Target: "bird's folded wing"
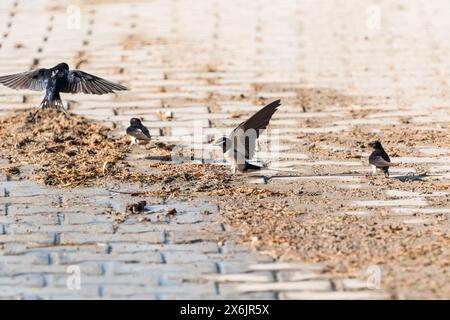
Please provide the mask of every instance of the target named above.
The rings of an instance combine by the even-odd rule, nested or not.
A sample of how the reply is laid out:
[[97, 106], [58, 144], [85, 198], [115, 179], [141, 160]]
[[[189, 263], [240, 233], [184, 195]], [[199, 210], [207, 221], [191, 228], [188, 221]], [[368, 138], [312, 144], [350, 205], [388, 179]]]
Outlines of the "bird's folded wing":
[[144, 126], [142, 124], [140, 129], [143, 133], [144, 134], [149, 138], [151, 137], [149, 130]]
[[96, 94], [100, 95], [110, 93], [117, 91], [128, 90], [127, 88], [119, 84], [117, 84], [79, 70], [69, 71], [68, 77], [68, 81], [65, 87], [61, 88], [61, 92], [70, 93], [77, 93]]
[[247, 120], [243, 122], [235, 129], [234, 129], [230, 135], [230, 139], [235, 146], [235, 150], [236, 149], [243, 153], [245, 152], [245, 159], [251, 159], [254, 155], [256, 147], [256, 140], [259, 136], [267, 127], [273, 114], [277, 111], [277, 108], [281, 105], [280, 100], [277, 100], [267, 105], [252, 116]]
[[127, 132], [129, 135], [134, 137], [138, 139], [139, 140], [150, 140], [151, 138], [149, 133], [147, 136], [147, 134], [142, 131], [143, 130], [136, 128], [131, 129], [127, 130]]
[[392, 166], [392, 163], [387, 161], [380, 156], [376, 156], [378, 157], [374, 157], [369, 160], [369, 163], [375, 166], [380, 168], [383, 167], [387, 167]]
[[47, 69], [39, 69], [35, 70], [21, 73], [3, 76], [0, 77], [0, 83], [6, 86], [17, 90], [22, 89], [26, 89], [36, 91], [41, 91], [45, 90], [46, 79], [50, 76], [49, 73], [50, 71]]

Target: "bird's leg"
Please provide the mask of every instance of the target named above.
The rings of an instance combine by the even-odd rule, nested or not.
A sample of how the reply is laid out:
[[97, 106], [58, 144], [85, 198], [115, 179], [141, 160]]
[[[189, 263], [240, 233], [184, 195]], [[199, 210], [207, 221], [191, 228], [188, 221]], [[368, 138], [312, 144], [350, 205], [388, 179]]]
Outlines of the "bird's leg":
[[35, 122], [35, 118], [38, 112], [43, 109], [45, 108], [45, 103], [46, 99], [44, 97], [44, 99], [39, 105], [37, 108], [36, 112], [32, 115], [32, 118], [31, 120], [34, 124]]
[[137, 139], [135, 137], [131, 137], [131, 141], [130, 146], [131, 147], [135, 144], [137, 144]]
[[62, 111], [67, 119], [69, 118], [69, 114], [68, 113], [64, 107], [62, 107], [61, 106], [60, 111]]
[[65, 108], [63, 103], [60, 99], [58, 94], [58, 100], [56, 100], [56, 106], [57, 110], [63, 112], [67, 120], [69, 118], [69, 114]]
[[387, 170], [384, 171], [385, 178], [388, 178], [389, 176], [389, 171]]
[[32, 114], [31, 121], [33, 123], [35, 123], [35, 119], [37, 114], [41, 109], [39, 108]]
[[39, 112], [39, 108], [37, 111], [32, 114], [31, 121], [33, 123], [35, 123], [35, 118], [38, 112]]

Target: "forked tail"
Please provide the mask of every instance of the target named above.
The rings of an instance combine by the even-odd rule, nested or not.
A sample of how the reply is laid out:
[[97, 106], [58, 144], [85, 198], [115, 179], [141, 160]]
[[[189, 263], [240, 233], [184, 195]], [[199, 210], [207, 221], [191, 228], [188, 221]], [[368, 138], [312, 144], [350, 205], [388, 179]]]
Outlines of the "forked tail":
[[39, 108], [39, 109], [43, 109], [48, 108], [56, 109], [63, 112], [67, 115], [67, 113], [65, 109], [62, 100], [58, 97], [59, 98], [48, 99], [46, 96], [43, 101], [40, 103]]
[[39, 111], [43, 109], [48, 108], [56, 109], [63, 112], [67, 118], [68, 114], [64, 107], [62, 100], [58, 97], [57, 98], [49, 99], [46, 96], [42, 102], [41, 102], [36, 111], [32, 116], [31, 121], [34, 122], [36, 116]]
[[250, 163], [249, 164], [246, 160], [245, 167], [245, 169], [243, 170], [247, 171], [249, 170], [254, 171], [258, 171], [262, 169], [262, 167], [254, 165]]

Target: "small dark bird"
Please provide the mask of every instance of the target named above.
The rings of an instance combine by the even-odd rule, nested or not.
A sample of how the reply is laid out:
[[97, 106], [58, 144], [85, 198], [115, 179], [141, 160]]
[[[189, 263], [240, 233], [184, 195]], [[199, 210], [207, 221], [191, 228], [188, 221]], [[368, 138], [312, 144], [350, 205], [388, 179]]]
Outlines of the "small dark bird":
[[142, 124], [140, 119], [136, 118], [132, 118], [130, 121], [130, 125], [127, 129], [126, 132], [131, 138], [131, 142], [130, 146], [134, 145], [135, 144], [146, 144], [151, 140], [151, 136], [148, 129]]
[[49, 69], [39, 69], [21, 73], [4, 76], [0, 76], [0, 83], [6, 86], [17, 90], [21, 89], [25, 89], [37, 91], [45, 91], [45, 97], [37, 109], [52, 108], [62, 111], [67, 115], [60, 96], [60, 92], [67, 93], [80, 93], [102, 95], [102, 94], [113, 93], [116, 91], [127, 90], [124, 86], [110, 82], [106, 80], [79, 70], [69, 70], [69, 66], [65, 63], [61, 63], [54, 67]]
[[390, 159], [388, 155], [383, 148], [380, 142], [378, 141], [373, 141], [368, 144], [368, 146], [372, 148], [373, 150], [369, 157], [369, 162], [372, 166], [373, 170], [373, 174], [376, 174], [377, 170], [377, 169], [383, 171], [385, 176], [385, 177], [389, 177], [389, 167], [392, 165]]
[[256, 147], [256, 141], [261, 133], [265, 130], [268, 125], [271, 118], [281, 104], [280, 100], [276, 100], [263, 108], [256, 113], [247, 120], [243, 122], [236, 128], [232, 132], [229, 137], [224, 136], [217, 139], [214, 143], [214, 145], [221, 147], [224, 154], [224, 158], [230, 163], [234, 174], [238, 171], [241, 172], [261, 170], [261, 167], [251, 164], [248, 162], [254, 155]]

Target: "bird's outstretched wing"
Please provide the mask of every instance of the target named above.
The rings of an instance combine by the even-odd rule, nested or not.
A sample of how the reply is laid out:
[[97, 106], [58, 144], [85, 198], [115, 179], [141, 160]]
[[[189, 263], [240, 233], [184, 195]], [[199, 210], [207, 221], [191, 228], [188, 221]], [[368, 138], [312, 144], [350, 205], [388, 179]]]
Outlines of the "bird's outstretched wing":
[[380, 168], [387, 167], [391, 166], [392, 164], [391, 162], [387, 161], [380, 156], [374, 156], [376, 157], [371, 157], [368, 162], [376, 167]]
[[50, 69], [39, 69], [26, 72], [9, 75], [3, 76], [0, 77], [0, 83], [10, 88], [18, 90], [21, 89], [26, 89], [36, 91], [41, 91], [45, 90], [46, 81], [50, 76]]
[[257, 112], [247, 120], [243, 122], [236, 128], [232, 132], [229, 137], [235, 149], [236, 149], [243, 153], [245, 152], [245, 159], [250, 159], [254, 156], [256, 145], [256, 140], [259, 136], [267, 127], [271, 118], [281, 104], [279, 99], [267, 105]]
[[114, 83], [93, 75], [87, 73], [79, 70], [73, 70], [69, 71], [67, 79], [68, 79], [67, 83], [65, 87], [61, 88], [61, 92], [70, 93], [77, 93], [96, 94], [100, 95], [109, 93], [113, 93], [116, 91], [128, 90], [127, 88], [119, 84]]

